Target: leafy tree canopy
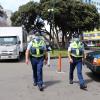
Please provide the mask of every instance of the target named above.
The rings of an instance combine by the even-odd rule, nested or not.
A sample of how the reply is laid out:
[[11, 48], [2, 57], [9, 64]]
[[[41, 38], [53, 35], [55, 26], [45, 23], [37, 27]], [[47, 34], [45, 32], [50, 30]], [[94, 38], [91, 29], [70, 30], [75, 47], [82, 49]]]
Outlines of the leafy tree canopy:
[[24, 25], [24, 27], [28, 30], [26, 31], [30, 31], [30, 28], [31, 30], [33, 23], [34, 25], [34, 21], [39, 11], [38, 9], [39, 5], [38, 3], [32, 1], [30, 2], [29, 2], [26, 4], [19, 7], [18, 11], [14, 12], [11, 18], [12, 22], [13, 27], [14, 26], [17, 26]]
[[[98, 27], [99, 23], [99, 15], [95, 6], [87, 4], [85, 4], [81, 2], [74, 0], [41, 0], [41, 4], [43, 8], [42, 7], [43, 11], [42, 9], [42, 15], [49, 21], [50, 16], [51, 14], [51, 17], [54, 12], [54, 17], [55, 25], [59, 27], [64, 30], [69, 31], [73, 30], [74, 31], [78, 30], [78, 29], [82, 31], [89, 30], [93, 30], [93, 29]], [[48, 14], [48, 9], [52, 9], [52, 7], [54, 11], [53, 11], [49, 13]]]
[[34, 21], [36, 17], [38, 14], [42, 16], [44, 19], [48, 20], [49, 23], [51, 23], [53, 22], [55, 26], [55, 28], [58, 27], [62, 30], [63, 34], [70, 33], [70, 37], [73, 32], [77, 32], [81, 33], [83, 31], [89, 30], [93, 30], [94, 28], [98, 28], [100, 20], [99, 19], [99, 15], [95, 6], [88, 4], [83, 3], [78, 0], [40, 0], [40, 3], [32, 2], [34, 1], [29, 2], [26, 4], [19, 7], [18, 11], [14, 12], [11, 18], [12, 22], [12, 25], [17, 26], [24, 25], [27, 30], [29, 31], [34, 23]]

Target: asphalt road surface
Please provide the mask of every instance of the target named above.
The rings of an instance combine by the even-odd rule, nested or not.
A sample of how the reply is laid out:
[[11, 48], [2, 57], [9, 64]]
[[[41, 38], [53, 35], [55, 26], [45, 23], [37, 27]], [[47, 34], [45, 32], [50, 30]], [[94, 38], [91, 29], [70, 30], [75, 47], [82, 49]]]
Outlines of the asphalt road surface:
[[38, 87], [34, 87], [32, 84], [32, 75], [31, 64], [27, 65], [24, 63], [24, 59], [19, 62], [13, 61], [14, 60], [8, 61], [1, 61], [0, 64], [0, 100], [95, 100], [100, 99], [100, 76], [94, 76], [89, 69], [85, 66], [83, 68], [83, 75], [88, 87], [87, 90], [81, 90], [79, 87], [79, 85], [77, 75], [77, 70], [75, 70], [74, 77], [74, 84], [70, 85], [69, 82], [68, 78], [69, 68], [69, 64], [67, 60], [67, 58], [63, 58], [62, 61], [62, 70], [59, 74], [57, 71], [57, 59], [52, 59], [51, 61], [51, 65], [52, 66], [48, 67], [45, 65], [43, 69], [44, 70], [43, 74], [44, 78], [44, 91], [42, 92], [41, 93], [38, 89]]

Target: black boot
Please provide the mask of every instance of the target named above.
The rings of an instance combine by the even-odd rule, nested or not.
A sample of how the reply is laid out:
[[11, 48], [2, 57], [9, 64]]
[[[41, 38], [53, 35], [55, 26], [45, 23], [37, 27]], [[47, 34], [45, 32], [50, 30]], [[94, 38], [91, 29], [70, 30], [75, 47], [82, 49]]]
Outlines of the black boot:
[[37, 83], [35, 82], [34, 81], [33, 86], [37, 86]]
[[81, 84], [80, 87], [80, 89], [86, 89], [87, 87], [87, 85], [85, 84]]
[[73, 84], [73, 80], [71, 80], [70, 79], [69, 84]]
[[39, 90], [42, 91], [43, 91], [43, 86], [42, 85], [38, 85]]

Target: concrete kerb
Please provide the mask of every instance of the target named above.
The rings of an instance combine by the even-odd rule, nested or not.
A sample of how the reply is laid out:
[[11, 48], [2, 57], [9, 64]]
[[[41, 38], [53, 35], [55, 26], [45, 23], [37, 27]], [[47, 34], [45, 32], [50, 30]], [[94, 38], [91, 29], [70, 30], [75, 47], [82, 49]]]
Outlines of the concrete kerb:
[[[58, 59], [57, 55], [56, 57], [50, 57], [50, 59]], [[60, 57], [63, 58], [68, 58], [68, 56], [64, 56], [66, 57]]]
[[56, 73], [60, 74], [64, 74], [66, 72], [60, 71], [62, 72], [56, 71]]

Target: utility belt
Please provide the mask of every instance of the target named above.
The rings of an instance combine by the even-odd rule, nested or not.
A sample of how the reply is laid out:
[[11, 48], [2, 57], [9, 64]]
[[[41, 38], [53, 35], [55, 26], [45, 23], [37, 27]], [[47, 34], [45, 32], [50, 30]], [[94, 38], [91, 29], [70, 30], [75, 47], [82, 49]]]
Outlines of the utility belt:
[[45, 58], [45, 56], [44, 55], [39, 57], [37, 57], [30, 55], [30, 58], [34, 58], [38, 59]]
[[82, 60], [82, 57], [77, 57], [71, 56], [72, 59], [77, 60]]
[[38, 57], [42, 57], [46, 54], [43, 53], [38, 55], [36, 54], [30, 54], [31, 57], [40, 58]]

